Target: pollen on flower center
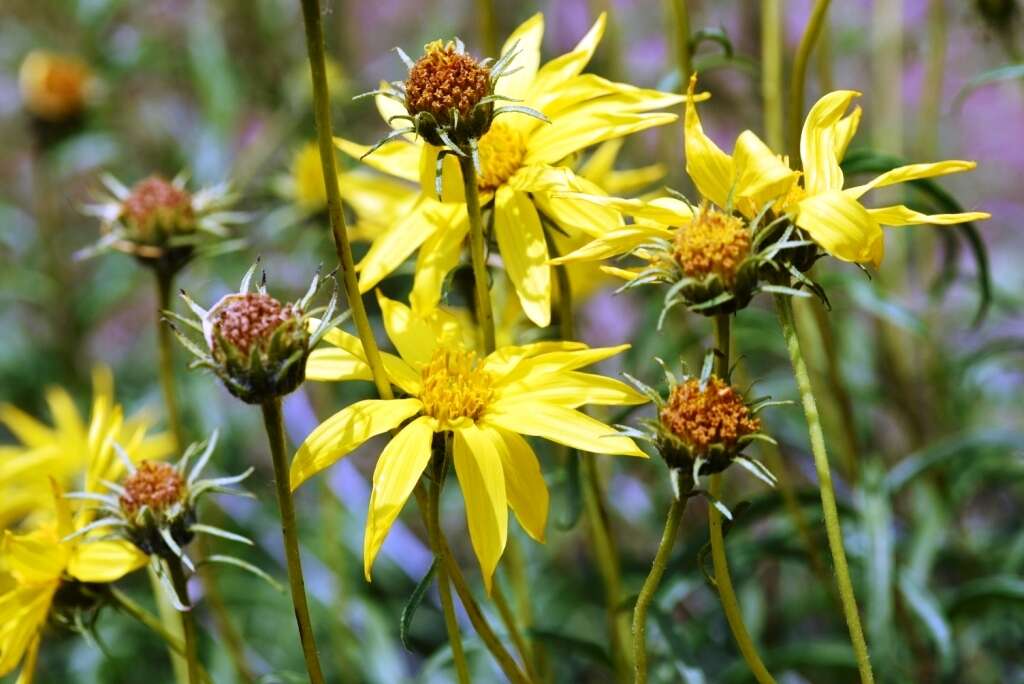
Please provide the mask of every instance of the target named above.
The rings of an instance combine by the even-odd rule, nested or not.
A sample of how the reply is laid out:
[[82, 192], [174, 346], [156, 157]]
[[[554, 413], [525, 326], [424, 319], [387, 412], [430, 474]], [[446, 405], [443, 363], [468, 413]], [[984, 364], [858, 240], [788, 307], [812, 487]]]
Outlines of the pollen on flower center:
[[721, 444], [728, 447], [734, 446], [739, 438], [760, 431], [760, 420], [753, 416], [739, 393], [718, 377], [712, 376], [707, 381], [703, 389], [699, 380], [692, 379], [676, 386], [659, 416], [662, 424], [683, 442], [699, 453], [706, 453], [711, 444]]
[[192, 197], [189, 193], [158, 175], [153, 175], [137, 183], [121, 205], [121, 215], [127, 223], [140, 232], [140, 237], [154, 237], [154, 231], [179, 232], [187, 232], [194, 228], [194, 215], [192, 207]]
[[425, 53], [411, 68], [405, 85], [407, 110], [413, 117], [422, 112], [430, 113], [437, 122], [445, 125], [453, 123], [451, 111], [455, 110], [460, 118], [468, 118], [473, 108], [489, 93], [490, 71], [470, 56], [458, 51], [454, 43], [450, 42], [445, 44], [439, 40], [425, 45]]
[[686, 276], [701, 278], [716, 273], [728, 286], [733, 284], [740, 265], [750, 252], [750, 233], [739, 218], [710, 207], [705, 206], [698, 212], [689, 225], [678, 229], [676, 236], [674, 257]]
[[172, 466], [166, 463], [149, 461], [144, 461], [123, 483], [124, 491], [119, 500], [121, 509], [130, 516], [144, 506], [156, 512], [162, 512], [174, 504], [182, 500], [185, 492], [185, 481], [181, 474]]
[[254, 345], [266, 343], [281, 325], [296, 318], [298, 311], [291, 305], [284, 305], [269, 295], [256, 293], [245, 293], [231, 296], [226, 303], [217, 309], [213, 321], [214, 328], [222, 337], [233, 345], [244, 355], [248, 355]]
[[438, 349], [427, 366], [422, 369], [422, 391], [419, 397], [423, 404], [425, 413], [443, 423], [463, 418], [475, 420], [482, 416], [493, 396], [493, 380], [492, 375], [481, 368], [474, 353], [456, 349]]
[[526, 145], [524, 136], [518, 129], [500, 121], [496, 121], [491, 126], [487, 133], [480, 138], [478, 145], [481, 168], [478, 183], [479, 190], [483, 192], [493, 192], [510, 178], [521, 166], [526, 155]]

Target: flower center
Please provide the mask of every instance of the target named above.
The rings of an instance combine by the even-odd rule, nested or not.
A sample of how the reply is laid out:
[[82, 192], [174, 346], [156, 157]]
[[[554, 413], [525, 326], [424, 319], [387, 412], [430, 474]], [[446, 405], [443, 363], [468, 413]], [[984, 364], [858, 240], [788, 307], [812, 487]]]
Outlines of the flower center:
[[189, 232], [194, 228], [194, 219], [191, 194], [159, 176], [153, 175], [138, 183], [133, 187], [131, 193], [122, 203], [121, 216], [140, 233], [139, 237], [155, 237], [154, 231], [163, 231], [168, 233]]
[[236, 347], [243, 355], [248, 356], [254, 345], [264, 346], [280, 326], [296, 318], [297, 312], [293, 305], [284, 305], [269, 295], [256, 293], [244, 293], [229, 297], [224, 305], [219, 307], [214, 315], [213, 326], [222, 337]]
[[419, 397], [423, 404], [425, 413], [443, 423], [465, 418], [476, 420], [482, 416], [493, 396], [493, 377], [479, 366], [475, 353], [456, 349], [438, 349], [427, 366], [422, 369], [422, 391]]
[[728, 285], [732, 285], [740, 265], [750, 252], [750, 233], [739, 218], [704, 205], [688, 225], [677, 230], [674, 256], [685, 276], [701, 278], [716, 274]]
[[21, 69], [20, 84], [26, 107], [35, 115], [48, 120], [57, 121], [73, 116], [81, 111], [84, 107], [90, 79], [90, 70], [86, 65], [77, 59], [41, 51], [33, 51], [24, 61]]
[[487, 132], [480, 139], [478, 145], [481, 168], [478, 187], [481, 192], [493, 192], [510, 178], [521, 167], [526, 154], [525, 138], [521, 132], [513, 127], [500, 121], [495, 121]]
[[490, 71], [468, 55], [457, 51], [455, 44], [451, 42], [444, 44], [439, 40], [425, 45], [425, 53], [410, 70], [406, 83], [406, 106], [410, 115], [415, 116], [422, 112], [430, 113], [437, 123], [444, 125], [454, 124], [452, 110], [457, 111], [459, 118], [467, 118], [478, 103], [490, 92]]
[[661, 423], [677, 437], [699, 453], [706, 453], [710, 446], [717, 443], [733, 447], [740, 437], [757, 432], [760, 428], [760, 420], [751, 415], [749, 408], [738, 393], [721, 379], [713, 376], [709, 379], [702, 391], [699, 380], [691, 379], [675, 387], [660, 414]]
[[144, 461], [123, 483], [124, 491], [119, 500], [121, 509], [128, 515], [132, 515], [145, 506], [157, 513], [162, 513], [174, 504], [181, 501], [185, 492], [185, 482], [181, 474], [172, 466], [163, 462]]

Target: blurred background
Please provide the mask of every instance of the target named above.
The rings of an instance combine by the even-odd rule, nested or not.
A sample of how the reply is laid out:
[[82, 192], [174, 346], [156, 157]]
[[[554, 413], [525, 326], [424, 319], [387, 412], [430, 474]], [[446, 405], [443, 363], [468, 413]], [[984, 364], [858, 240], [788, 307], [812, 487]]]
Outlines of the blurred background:
[[[830, 88], [861, 90], [865, 116], [852, 146], [923, 161], [951, 158], [978, 160], [978, 170], [940, 183], [965, 209], [991, 211], [993, 219], [970, 229], [891, 230], [885, 266], [872, 277], [837, 261], [822, 263], [817, 274], [830, 295], [829, 339], [811, 338], [813, 378], [820, 390], [848, 549], [876, 672], [883, 682], [1024, 682], [1024, 535], [1018, 522], [1024, 511], [1024, 316], [1023, 232], [1024, 210], [1024, 8], [1015, 0], [857, 0], [835, 4], [810, 66], [806, 107]], [[212, 302], [233, 288], [257, 255], [263, 255], [272, 293], [283, 299], [301, 295], [318, 264], [335, 261], [325, 215], [290, 193], [293, 156], [314, 134], [300, 4], [290, 0], [2, 0], [0, 29], [0, 399], [48, 422], [47, 387], [64, 386], [86, 413], [93, 365], [112, 366], [120, 403], [162, 418], [156, 373], [155, 302], [151, 275], [122, 253], [78, 260], [72, 255], [98, 240], [98, 223], [80, 210], [94, 199], [105, 171], [130, 184], [151, 175], [189, 171], [196, 187], [231, 180], [249, 219], [235, 233], [245, 243], [236, 251], [192, 263], [177, 280], [199, 302]], [[371, 101], [350, 98], [405, 73], [393, 45], [415, 56], [429, 39], [459, 35], [476, 55], [538, 10], [546, 15], [545, 61], [571, 49], [602, 11], [609, 11], [609, 29], [588, 71], [647, 87], [678, 90], [673, 15], [669, 2], [621, 0], [497, 2], [492, 22], [470, 0], [327, 0], [324, 5], [336, 134], [368, 144], [385, 131]], [[329, 681], [449, 681], [453, 678], [439, 605], [431, 592], [411, 623], [407, 650], [399, 639], [399, 615], [431, 559], [416, 515], [392, 532], [370, 585], [361, 576], [362, 531], [377, 443], [373, 442], [299, 491], [298, 506], [314, 620]], [[771, 670], [786, 682], [854, 682], [857, 674], [827, 570], [827, 551], [802, 413], [794, 406], [775, 409], [765, 419], [782, 448], [762, 457], [790, 483], [792, 499], [764, 489], [743, 473], [728, 478], [729, 505], [739, 514], [728, 536], [730, 560], [748, 624]], [[603, 593], [573, 476], [551, 452], [539, 451], [553, 496], [547, 546], [540, 547], [515, 530], [529, 583], [535, 638], [549, 652], [552, 681], [612, 682]], [[734, 646], [705, 567], [706, 509], [694, 499], [651, 618], [652, 681], [752, 682]], [[223, 501], [226, 524], [258, 541], [243, 557], [278, 578], [285, 575], [266, 444], [257, 411], [232, 399], [210, 375], [187, 371], [184, 349], [176, 348], [180, 395], [190, 439], [223, 431], [215, 468], [219, 474], [257, 467], [247, 485], [256, 501]], [[744, 127], [763, 133], [760, 2], [689, 2], [701, 87], [714, 95], [701, 109], [705, 128], [725, 149]], [[613, 297], [611, 283], [582, 302], [582, 338], [591, 344], [634, 343], [628, 355], [603, 370], [658, 381], [654, 356], [699, 364], [710, 330], [702, 318], [673, 316], [654, 333], [661, 297], [651, 289]], [[37, 682], [173, 682], [165, 648], [140, 627], [111, 611], [98, 621], [97, 646], [77, 637], [47, 636]], [[619, 546], [624, 598], [639, 590], [658, 542], [670, 492], [665, 465], [601, 458], [613, 532]], [[229, 568], [217, 571], [217, 585], [245, 644], [246, 661], [259, 681], [305, 681], [288, 597], [248, 574]], [[96, 84], [82, 121], [59, 140], [43, 140], [27, 115], [17, 76], [24, 57], [37, 48], [75, 56], [94, 74]], [[734, 324], [741, 371], [763, 393], [790, 400], [797, 395], [769, 301], [757, 301]], [[664, 165], [664, 184], [688, 193], [679, 125], [632, 136], [619, 153], [620, 168]], [[372, 395], [371, 384], [307, 385], [284, 403], [292, 444], [344, 404]], [[201, 602], [202, 656], [217, 682], [239, 681], [213, 619]], [[444, 526], [481, 598], [458, 490], [449, 487]], [[811, 0], [781, 0], [786, 75], [810, 11]], [[500, 681], [501, 675], [466, 623], [467, 647], [479, 681]], [[383, 284], [388, 295], [404, 298], [412, 281], [409, 269]], [[948, 200], [925, 188], [908, 200], [932, 208]], [[145, 579], [127, 582], [141, 602], [152, 602]]]

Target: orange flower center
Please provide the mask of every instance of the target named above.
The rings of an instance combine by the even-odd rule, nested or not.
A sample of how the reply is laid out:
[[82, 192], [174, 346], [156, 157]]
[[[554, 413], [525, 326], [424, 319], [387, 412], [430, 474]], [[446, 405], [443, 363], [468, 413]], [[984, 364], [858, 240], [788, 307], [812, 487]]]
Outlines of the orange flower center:
[[526, 144], [524, 134], [510, 125], [499, 120], [493, 123], [487, 133], [480, 138], [478, 145], [481, 168], [478, 185], [480, 192], [493, 192], [510, 178], [521, 167], [526, 155]]
[[230, 296], [224, 305], [218, 308], [214, 315], [213, 325], [222, 337], [236, 347], [242, 354], [247, 356], [255, 345], [265, 345], [280, 326], [294, 319], [298, 313], [292, 305], [284, 305], [269, 295], [256, 293], [246, 293]]
[[492, 375], [481, 368], [475, 353], [457, 349], [438, 349], [422, 372], [422, 390], [419, 398], [424, 406], [424, 413], [443, 423], [468, 418], [475, 421], [482, 416], [494, 394]]
[[444, 43], [435, 41], [425, 46], [425, 53], [410, 70], [406, 83], [406, 107], [412, 117], [421, 112], [430, 113], [439, 124], [453, 124], [452, 110], [456, 111], [461, 119], [468, 117], [476, 104], [489, 93], [489, 69], [480, 65], [474, 58], [457, 51], [453, 42]]
[[740, 219], [708, 206], [703, 206], [689, 224], [677, 230], [674, 257], [685, 275], [691, 277], [702, 278], [716, 273], [728, 286], [733, 284], [740, 265], [750, 252], [750, 234]]
[[136, 471], [123, 482], [125, 492], [120, 498], [119, 502], [122, 510], [131, 516], [144, 506], [158, 513], [162, 512], [174, 504], [182, 500], [185, 490], [185, 481], [179, 472], [169, 464], [160, 462], [144, 461], [139, 466]]
[[760, 431], [760, 420], [754, 417], [738, 392], [719, 378], [710, 377], [702, 391], [699, 380], [691, 379], [675, 387], [660, 414], [661, 423], [677, 437], [700, 453], [706, 452], [711, 445], [718, 443], [728, 446], [734, 446], [739, 438]]
[[122, 202], [121, 216], [142, 234], [138, 237], [152, 237], [153, 229], [171, 232], [189, 232], [194, 226], [194, 219], [191, 194], [156, 174], [137, 183], [132, 189], [131, 194]]

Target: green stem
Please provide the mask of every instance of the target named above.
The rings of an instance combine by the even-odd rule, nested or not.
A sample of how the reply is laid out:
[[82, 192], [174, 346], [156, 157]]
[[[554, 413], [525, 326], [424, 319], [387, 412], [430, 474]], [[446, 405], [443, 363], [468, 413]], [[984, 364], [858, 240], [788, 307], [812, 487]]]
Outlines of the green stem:
[[465, 684], [470, 682], [469, 671], [464, 652], [451, 594], [450, 580], [446, 563], [446, 549], [440, 542], [440, 495], [446, 470], [446, 464], [451, 460], [452, 436], [446, 432], [444, 454], [439, 458], [435, 452], [433, 473], [434, 481], [429, 491], [428, 506], [428, 534], [433, 552], [437, 560], [436, 575], [446, 629], [459, 682]]
[[[128, 596], [111, 585], [109, 589], [109, 594], [114, 606], [152, 631], [164, 641], [171, 651], [185, 659], [187, 652], [185, 644], [182, 639], [176, 636], [166, 629], [159, 619], [147, 611]], [[203, 666], [198, 666], [200, 680], [205, 684], [212, 684], [211, 678]]]
[[313, 684], [323, 684], [324, 680], [318, 656], [309, 610], [302, 569], [295, 512], [291, 491], [288, 459], [286, 449], [280, 397], [262, 403], [264, 422], [270, 446], [275, 476], [275, 483], [281, 518], [282, 529], [292, 600], [304, 657], [310, 680]]
[[803, 109], [807, 66], [811, 52], [820, 33], [830, 4], [830, 0], [817, 0], [800, 42], [794, 62], [790, 86], [788, 119], [789, 123], [789, 137], [790, 163], [797, 169], [800, 165], [800, 143], [801, 121]]
[[690, 22], [686, 0], [671, 0], [676, 30], [675, 34], [677, 66], [679, 70], [681, 92], [686, 92], [692, 70], [690, 43]]
[[[222, 638], [239, 680], [246, 683], [254, 682], [256, 678], [246, 659], [244, 641], [235, 626], [216, 581], [213, 564], [202, 564], [198, 570], [199, 578], [202, 585], [205, 602], [213, 616], [217, 631]], [[200, 555], [204, 557], [208, 555], [209, 538], [202, 535], [198, 541]], [[217, 514], [223, 516], [223, 512], [218, 509]]]
[[498, 58], [498, 36], [497, 21], [494, 3], [494, 0], [477, 0], [476, 5], [480, 23], [480, 30], [482, 53], [486, 56]]
[[761, 76], [761, 85], [764, 113], [764, 129], [768, 146], [774, 150], [782, 150], [784, 143], [782, 99], [782, 76], [783, 60], [782, 21], [780, 7], [780, 0], [762, 0], [761, 19], [761, 59], [762, 63]]
[[197, 639], [195, 623], [191, 609], [191, 603], [188, 596], [187, 581], [182, 564], [178, 559], [171, 559], [166, 561], [175, 591], [181, 604], [190, 608], [180, 613], [184, 637], [184, 656], [187, 663], [188, 677], [190, 684], [196, 684], [200, 681], [199, 672], [199, 665], [197, 653]]
[[644, 684], [647, 680], [646, 623], [648, 610], [664, 574], [677, 536], [680, 523], [686, 504], [686, 498], [681, 499], [673, 497], [668, 513], [661, 541], [652, 564], [651, 570], [643, 584], [634, 609], [632, 626], [634, 665], [635, 670], [634, 683]]
[[516, 619], [510, 607], [499, 582], [495, 579], [493, 583], [491, 597], [497, 608], [501, 619], [514, 643], [526, 670], [527, 675], [531, 681], [536, 682], [538, 678], [532, 663], [531, 652], [517, 624]]
[[393, 394], [359, 289], [355, 273], [355, 267], [343, 212], [333, 141], [329, 95], [326, 74], [324, 43], [319, 0], [301, 0], [313, 87], [314, 109], [319, 149], [326, 189], [329, 219], [337, 257], [352, 316], [379, 394], [381, 399], [391, 399]]
[[173, 286], [173, 274], [159, 270], [155, 270], [158, 300], [156, 318], [159, 358], [159, 374], [169, 426], [175, 443], [175, 452], [181, 454], [184, 448], [184, 436], [176, 396], [171, 331], [170, 327], [163, 321], [163, 311], [171, 309], [171, 294]]
[[489, 279], [486, 263], [486, 246], [480, 205], [476, 172], [472, 158], [468, 155], [458, 157], [463, 180], [466, 205], [470, 227], [469, 233], [472, 269], [475, 289], [475, 308], [478, 322], [483, 332], [484, 354], [491, 354], [495, 349], [495, 327], [489, 290]]
[[805, 414], [815, 466], [817, 473], [828, 542], [836, 574], [836, 581], [862, 683], [871, 684], [874, 680], [846, 558], [825, 443], [816, 403], [793, 318], [792, 302], [788, 297], [777, 295], [775, 299], [777, 311]]

